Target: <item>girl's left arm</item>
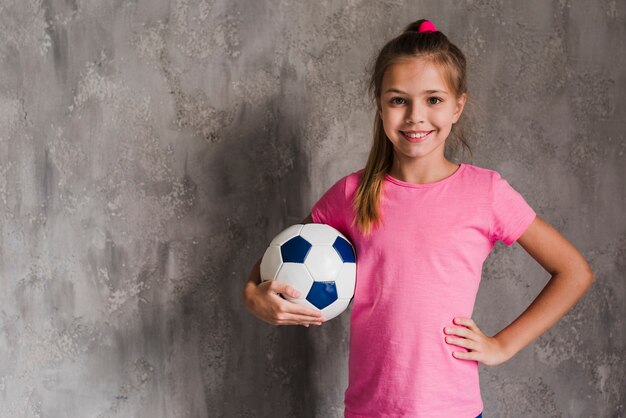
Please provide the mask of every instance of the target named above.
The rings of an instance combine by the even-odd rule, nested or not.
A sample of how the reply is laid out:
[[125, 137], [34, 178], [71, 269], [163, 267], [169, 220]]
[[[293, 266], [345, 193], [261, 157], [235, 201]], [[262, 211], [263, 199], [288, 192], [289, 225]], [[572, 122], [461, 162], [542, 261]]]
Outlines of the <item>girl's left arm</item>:
[[472, 351], [454, 353], [455, 358], [476, 360], [488, 365], [497, 365], [509, 359], [550, 328], [573, 307], [589, 288], [594, 280], [594, 274], [585, 258], [571, 243], [549, 224], [537, 216], [531, 224], [517, 241], [552, 277], [537, 297], [522, 314], [493, 337], [488, 337], [481, 332], [471, 318], [455, 318], [454, 323], [466, 326], [461, 328], [453, 327], [451, 333], [465, 337], [461, 339], [450, 337], [456, 345], [467, 347]]

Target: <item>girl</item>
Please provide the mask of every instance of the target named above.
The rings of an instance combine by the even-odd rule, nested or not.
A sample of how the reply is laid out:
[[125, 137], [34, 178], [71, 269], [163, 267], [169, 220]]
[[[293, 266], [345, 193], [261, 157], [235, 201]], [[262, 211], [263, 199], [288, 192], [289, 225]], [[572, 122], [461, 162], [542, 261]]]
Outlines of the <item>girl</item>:
[[[472, 418], [482, 416], [483, 405], [479, 385], [478, 362], [491, 367], [503, 363], [552, 326], [576, 303], [593, 282], [593, 271], [575, 247], [536, 214], [519, 193], [495, 171], [468, 164], [455, 164], [444, 157], [447, 139], [468, 146], [456, 127], [467, 98], [465, 55], [428, 21], [422, 19], [409, 25], [402, 34], [388, 42], [378, 54], [370, 85], [377, 106], [373, 145], [365, 167], [340, 179], [319, 199], [303, 222], [328, 223], [350, 238], [357, 252], [357, 282], [350, 319], [349, 383], [345, 395], [345, 417], [429, 417]], [[517, 241], [553, 277], [537, 298], [516, 320], [492, 337], [484, 334], [471, 317], [484, 261], [498, 240], [509, 246]], [[274, 325], [319, 325], [324, 321], [319, 312], [282, 299], [281, 292], [299, 298], [294, 288], [275, 282], [260, 283], [259, 260], [254, 267], [244, 289], [244, 301], [249, 310], [260, 319]]]

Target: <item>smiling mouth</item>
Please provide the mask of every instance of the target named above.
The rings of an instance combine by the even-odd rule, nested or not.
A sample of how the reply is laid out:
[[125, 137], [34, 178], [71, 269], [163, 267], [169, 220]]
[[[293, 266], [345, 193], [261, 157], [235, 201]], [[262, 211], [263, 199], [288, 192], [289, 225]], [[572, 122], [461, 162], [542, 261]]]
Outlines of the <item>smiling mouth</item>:
[[406, 139], [411, 142], [421, 142], [425, 140], [430, 134], [430, 133], [434, 131], [422, 131], [418, 132], [414, 131], [400, 131], [405, 139]]

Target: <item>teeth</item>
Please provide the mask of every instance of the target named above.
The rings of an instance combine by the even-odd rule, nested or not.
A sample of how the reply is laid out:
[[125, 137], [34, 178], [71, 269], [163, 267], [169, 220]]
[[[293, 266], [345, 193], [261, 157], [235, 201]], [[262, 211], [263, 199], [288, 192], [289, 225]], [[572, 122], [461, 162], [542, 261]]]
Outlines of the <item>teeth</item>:
[[429, 133], [409, 133], [405, 132], [405, 135], [409, 137], [414, 139], [418, 139], [423, 137], [427, 135]]

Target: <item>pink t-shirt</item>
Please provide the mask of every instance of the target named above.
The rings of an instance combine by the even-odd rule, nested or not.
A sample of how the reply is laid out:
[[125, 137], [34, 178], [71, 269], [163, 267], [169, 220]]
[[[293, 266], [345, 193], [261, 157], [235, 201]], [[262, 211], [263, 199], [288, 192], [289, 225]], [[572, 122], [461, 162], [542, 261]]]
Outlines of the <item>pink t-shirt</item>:
[[357, 255], [357, 280], [350, 321], [349, 381], [345, 394], [345, 417], [383, 417], [474, 418], [484, 410], [479, 384], [478, 362], [454, 358], [451, 352], [468, 350], [445, 342], [444, 326], [457, 326], [452, 321], [456, 316], [471, 317], [480, 280], [483, 262], [499, 239], [509, 246], [517, 240], [535, 218], [535, 212], [512, 186], [495, 171], [462, 163], [453, 174], [438, 182], [426, 184], [411, 184], [386, 175], [381, 196], [382, 226], [367, 239], [351, 223], [355, 213], [351, 204], [363, 169], [347, 175], [334, 184], [312, 208], [313, 222], [331, 225], [349, 238], [355, 247]]

